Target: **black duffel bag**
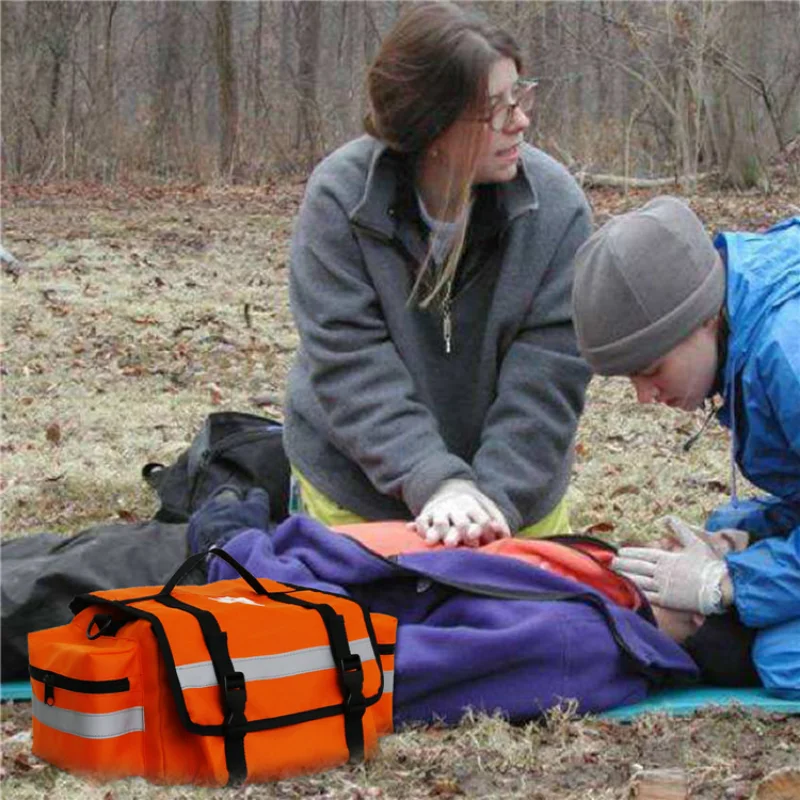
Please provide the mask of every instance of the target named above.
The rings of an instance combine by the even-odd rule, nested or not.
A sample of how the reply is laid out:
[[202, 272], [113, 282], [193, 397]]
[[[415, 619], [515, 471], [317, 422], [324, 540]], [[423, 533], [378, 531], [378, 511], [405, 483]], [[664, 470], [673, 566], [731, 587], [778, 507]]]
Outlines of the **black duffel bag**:
[[217, 412], [209, 415], [188, 449], [170, 466], [155, 462], [147, 463], [142, 470], [143, 479], [158, 493], [161, 505], [153, 519], [165, 522], [186, 522], [192, 513], [220, 486], [229, 485], [245, 491], [253, 487], [261, 487], [267, 491], [270, 501], [270, 521], [277, 523], [288, 517], [290, 466], [283, 447], [282, 426], [277, 420], [241, 412]]

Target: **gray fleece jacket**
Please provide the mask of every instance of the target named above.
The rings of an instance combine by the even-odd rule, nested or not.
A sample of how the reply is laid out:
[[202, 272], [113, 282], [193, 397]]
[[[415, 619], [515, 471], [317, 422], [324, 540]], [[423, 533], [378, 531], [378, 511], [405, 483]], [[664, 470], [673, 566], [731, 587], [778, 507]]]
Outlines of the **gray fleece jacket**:
[[285, 445], [290, 461], [313, 485], [343, 507], [368, 519], [407, 519], [416, 515], [443, 480], [468, 478], [499, 505], [513, 531], [544, 518], [562, 498], [569, 480], [575, 433], [590, 372], [577, 350], [570, 305], [574, 253], [591, 232], [591, 214], [583, 193], [563, 167], [542, 152], [525, 144], [517, 177], [509, 183], [478, 186], [464, 250], [453, 289], [451, 353], [445, 351], [442, 309], [434, 304], [425, 311], [408, 301], [416, 272], [426, 255], [428, 229], [421, 220], [410, 161], [366, 135], [344, 146], [320, 163], [310, 178], [293, 235], [290, 260], [290, 299], [301, 342], [288, 380], [285, 410]]

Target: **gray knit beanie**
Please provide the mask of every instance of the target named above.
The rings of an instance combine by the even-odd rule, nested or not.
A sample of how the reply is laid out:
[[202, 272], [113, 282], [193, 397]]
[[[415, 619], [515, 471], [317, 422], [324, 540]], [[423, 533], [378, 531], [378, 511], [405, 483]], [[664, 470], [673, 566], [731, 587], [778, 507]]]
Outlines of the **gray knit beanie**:
[[639, 209], [613, 218], [586, 241], [576, 255], [573, 295], [573, 311], [580, 350], [594, 371], [602, 375], [632, 375], [644, 369], [667, 353], [721, 309], [725, 293], [725, 275], [721, 260], [698, 218], [685, 203], [675, 197], [663, 196], [652, 200]]

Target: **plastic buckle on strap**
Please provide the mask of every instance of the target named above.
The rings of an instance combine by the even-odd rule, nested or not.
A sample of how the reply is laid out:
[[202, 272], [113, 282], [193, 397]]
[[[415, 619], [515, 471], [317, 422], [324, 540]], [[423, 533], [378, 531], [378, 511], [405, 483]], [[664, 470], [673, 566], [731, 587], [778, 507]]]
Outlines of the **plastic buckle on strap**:
[[242, 672], [236, 672], [223, 675], [222, 686], [226, 707], [228, 711], [226, 720], [226, 724], [230, 724], [233, 720], [233, 716], [243, 714], [245, 708], [247, 695], [245, 679]]
[[360, 655], [352, 654], [342, 658], [339, 664], [339, 670], [344, 692], [345, 707], [348, 712], [356, 711], [362, 711], [367, 707], [363, 694], [363, 669]]

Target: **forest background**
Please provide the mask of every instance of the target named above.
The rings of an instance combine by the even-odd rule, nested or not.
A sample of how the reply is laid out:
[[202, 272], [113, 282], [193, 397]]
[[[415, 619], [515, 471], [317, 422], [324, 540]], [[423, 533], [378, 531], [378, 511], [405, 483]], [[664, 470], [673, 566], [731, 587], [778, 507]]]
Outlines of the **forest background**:
[[[0, 6], [2, 41], [1, 147], [3, 244], [16, 258], [3, 258], [0, 369], [3, 384], [0, 486], [4, 539], [48, 530], [71, 534], [96, 522], [147, 520], [158, 505], [138, 473], [148, 460], [168, 462], [180, 453], [210, 411], [234, 409], [280, 417], [286, 372], [297, 342], [287, 303], [287, 255], [291, 228], [310, 169], [322, 156], [361, 131], [365, 68], [406, 2], [20, 2], [4, 0]], [[663, 191], [684, 195], [710, 229], [760, 229], [800, 211], [800, 2], [501, 2], [474, 4], [516, 33], [526, 55], [527, 73], [541, 81], [529, 139], [567, 165], [588, 192], [597, 225]], [[568, 707], [528, 726], [512, 726], [499, 719], [469, 716], [455, 729], [408, 730], [387, 738], [373, 764], [238, 791], [151, 787], [138, 779], [101, 784], [64, 774], [31, 756], [30, 707], [22, 704], [2, 707], [0, 788], [6, 797], [99, 800], [182, 798], [285, 798], [501, 797], [582, 800], [630, 797], [652, 771], [671, 770], [675, 797], [742, 800], [762, 791], [775, 770], [798, 767], [800, 719], [739, 709], [708, 710], [680, 720], [651, 714], [627, 725], [576, 716]], [[727, 434], [712, 425], [690, 451], [682, 447], [702, 421], [661, 408], [637, 406], [624, 380], [595, 379], [578, 433], [571, 494], [574, 527], [614, 541], [660, 535], [659, 516], [674, 511], [697, 523], [730, 494]]]
[[[408, 2], [131, 2], [97, 2], [2, 2], [2, 154], [5, 179], [46, 181], [72, 179], [106, 182], [151, 179], [254, 184], [278, 173], [304, 172], [325, 153], [360, 132], [364, 110], [364, 76], [381, 40]], [[699, 175], [715, 172], [734, 186], [768, 188], [770, 159], [796, 148], [800, 114], [800, 3], [788, 2], [482, 2], [473, 4], [519, 37], [529, 75], [541, 81], [530, 137], [578, 173], [608, 173], [629, 178], [678, 177], [691, 184]]]

